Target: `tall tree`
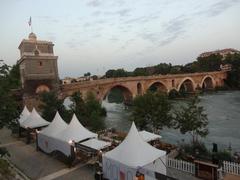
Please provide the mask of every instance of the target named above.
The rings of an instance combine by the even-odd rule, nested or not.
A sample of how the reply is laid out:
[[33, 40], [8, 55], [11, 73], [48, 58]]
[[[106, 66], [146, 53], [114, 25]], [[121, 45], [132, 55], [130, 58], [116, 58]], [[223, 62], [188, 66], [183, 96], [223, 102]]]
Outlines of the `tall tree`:
[[208, 127], [207, 129], [208, 121], [207, 114], [204, 113], [204, 111], [203, 107], [198, 105], [200, 101], [200, 99], [196, 96], [187, 102], [186, 106], [182, 106], [178, 111], [177, 109], [175, 113], [176, 127], [176, 128], [181, 130], [179, 131], [184, 134], [187, 133], [189, 133], [192, 137], [192, 141], [193, 143], [198, 142], [198, 136], [205, 137], [208, 133]]
[[69, 122], [70, 120], [71, 113], [70, 112], [66, 110], [65, 106], [63, 104], [63, 100], [62, 100], [57, 97], [57, 93], [54, 91], [50, 91], [52, 92], [43, 92], [40, 96], [41, 102], [42, 102], [39, 106], [39, 107], [42, 111], [42, 117], [47, 120], [50, 121], [52, 121], [57, 111], [59, 112], [59, 113], [66, 122]]
[[71, 109], [74, 114], [75, 112], [75, 114], [82, 124], [85, 126], [87, 125], [87, 112], [84, 100], [83, 101], [82, 94], [79, 92], [75, 92], [70, 98], [70, 99], [73, 103], [70, 106]]
[[16, 74], [19, 74], [18, 69], [17, 70], [15, 65], [14, 68], [13, 68], [4, 63], [3, 60], [0, 60], [0, 105], [1, 103], [0, 110], [0, 128], [4, 127], [2, 126], [7, 126], [11, 128], [15, 125], [17, 124], [17, 118], [19, 115], [19, 105], [15, 99], [13, 95], [12, 88], [18, 88], [20, 84], [20, 77]]
[[136, 125], [141, 129], [149, 129], [154, 131], [155, 132], [161, 129], [165, 126], [170, 127], [172, 126], [172, 122], [171, 107], [172, 107], [165, 94], [163, 94], [160, 92], [153, 92], [149, 91], [142, 96], [138, 96], [134, 99], [133, 104], [133, 108], [131, 116], [131, 120], [135, 121]]
[[102, 129], [105, 127], [104, 120], [102, 117], [106, 115], [106, 110], [103, 108], [102, 108], [100, 103], [92, 92], [88, 92], [85, 100], [84, 101], [80, 92], [75, 92], [70, 98], [73, 103], [71, 106], [72, 113], [73, 111], [84, 126], [86, 126], [95, 131]]

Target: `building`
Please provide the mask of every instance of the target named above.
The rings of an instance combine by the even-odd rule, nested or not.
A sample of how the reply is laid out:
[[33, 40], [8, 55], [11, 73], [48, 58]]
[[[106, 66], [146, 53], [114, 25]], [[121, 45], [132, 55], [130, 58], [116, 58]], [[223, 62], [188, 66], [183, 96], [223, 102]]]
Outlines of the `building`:
[[20, 68], [20, 72], [21, 80], [24, 96], [33, 96], [40, 93], [40, 92], [53, 90], [58, 88], [58, 84], [59, 80], [57, 62], [58, 57], [54, 55], [53, 48], [54, 44], [50, 41], [46, 41], [38, 40], [36, 35], [32, 31], [29, 35], [28, 39], [23, 39], [20, 44], [18, 48], [20, 51], [20, 58], [18, 62]]
[[70, 84], [74, 82], [75, 82], [77, 81], [73, 78], [69, 77], [64, 77], [66, 78], [62, 79], [62, 84]]
[[220, 54], [224, 58], [229, 54], [231, 54], [240, 53], [240, 51], [239, 51], [235, 49], [229, 48], [225, 48], [227, 49], [217, 50], [215, 51], [205, 52], [199, 55], [199, 57], [203, 57], [201, 58], [206, 57], [207, 57], [214, 54], [217, 55], [215, 54]]

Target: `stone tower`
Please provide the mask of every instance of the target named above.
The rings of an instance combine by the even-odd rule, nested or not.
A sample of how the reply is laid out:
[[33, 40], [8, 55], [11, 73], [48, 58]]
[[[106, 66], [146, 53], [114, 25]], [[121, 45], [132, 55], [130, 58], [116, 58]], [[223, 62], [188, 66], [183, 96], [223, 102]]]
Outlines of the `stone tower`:
[[48, 41], [37, 40], [37, 37], [33, 32], [29, 34], [28, 39], [23, 39], [18, 48], [20, 51], [20, 58], [18, 62], [20, 68], [20, 72], [23, 91], [25, 97], [34, 96], [44, 91], [56, 90], [58, 87], [59, 78], [58, 73], [57, 61], [58, 57], [54, 55], [53, 48], [54, 44], [52, 42]]

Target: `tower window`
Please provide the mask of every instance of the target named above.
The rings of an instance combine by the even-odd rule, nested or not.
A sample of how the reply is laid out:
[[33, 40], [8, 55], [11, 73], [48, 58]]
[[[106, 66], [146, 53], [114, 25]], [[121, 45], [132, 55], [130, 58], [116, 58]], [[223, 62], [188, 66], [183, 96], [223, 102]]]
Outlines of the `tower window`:
[[42, 66], [42, 62], [40, 60], [39, 65], [40, 66]]

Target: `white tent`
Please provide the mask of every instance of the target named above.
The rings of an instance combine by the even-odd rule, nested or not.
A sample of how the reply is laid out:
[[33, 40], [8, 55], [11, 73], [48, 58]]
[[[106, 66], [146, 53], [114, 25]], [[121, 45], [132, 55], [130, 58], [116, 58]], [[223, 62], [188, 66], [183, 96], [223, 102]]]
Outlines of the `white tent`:
[[144, 130], [142, 131], [139, 132], [139, 133], [141, 137], [142, 137], [145, 142], [150, 142], [150, 141], [162, 138], [161, 136]]
[[162, 174], [166, 174], [166, 152], [157, 149], [153, 147], [143, 140], [139, 134], [134, 123], [133, 123], [129, 132], [127, 136], [121, 144], [111, 151], [108, 152], [103, 155], [103, 174], [105, 178], [112, 179], [119, 179], [124, 177], [126, 179], [131, 179], [135, 176], [137, 171], [140, 171], [145, 174], [145, 179], [155, 179], [154, 172], [157, 172]]
[[36, 128], [46, 126], [50, 124], [49, 122], [45, 120], [39, 115], [35, 109], [34, 107], [31, 113], [26, 119], [26, 120], [21, 123], [20, 126], [24, 128]]
[[25, 106], [21, 114], [20, 115], [19, 119], [18, 120], [18, 121], [20, 125], [27, 119], [30, 114], [30, 113], [26, 106]]
[[90, 139], [81, 143], [79, 144], [81, 144], [88, 147], [96, 150], [100, 150], [110, 146], [111, 144], [112, 143], [96, 139]]
[[67, 128], [60, 132], [54, 135], [54, 137], [60, 140], [67, 142], [72, 141], [77, 142], [91, 138], [96, 138], [98, 135], [90, 131], [84, 127], [82, 125], [77, 118], [75, 114], [74, 114], [72, 119], [70, 123]]
[[67, 146], [61, 145], [64, 143], [54, 138], [54, 135], [62, 131], [67, 128], [68, 124], [62, 119], [58, 112], [57, 112], [53, 120], [48, 127], [45, 128], [39, 132], [37, 137], [38, 147], [42, 150], [47, 153], [50, 153], [56, 150], [63, 151], [67, 151], [63, 148], [66, 148], [69, 152], [69, 144], [67, 143], [64, 144]]
[[43, 134], [47, 136], [53, 136], [58, 133], [65, 129], [68, 125], [61, 117], [57, 111], [53, 120], [49, 125], [50, 126], [48, 126], [39, 132], [39, 134]]

